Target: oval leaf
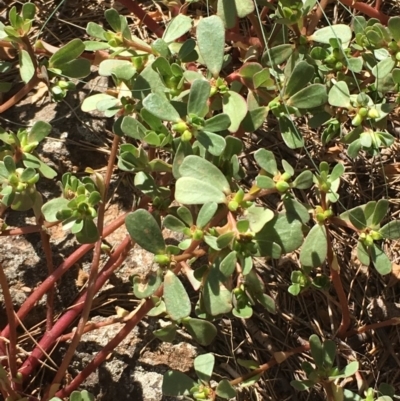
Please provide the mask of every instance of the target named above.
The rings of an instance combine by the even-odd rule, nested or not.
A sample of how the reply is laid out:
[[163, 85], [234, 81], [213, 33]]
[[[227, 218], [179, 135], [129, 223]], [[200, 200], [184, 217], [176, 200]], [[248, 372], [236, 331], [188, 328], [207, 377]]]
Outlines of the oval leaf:
[[68, 43], [60, 48], [59, 50], [55, 52], [49, 60], [49, 66], [53, 68], [58, 68], [62, 69], [63, 65], [79, 57], [85, 50], [85, 46], [82, 40], [76, 38], [72, 40]]
[[179, 121], [180, 119], [179, 113], [177, 111], [171, 104], [165, 95], [157, 93], [150, 93], [143, 101], [143, 105], [145, 109], [155, 116], [163, 120], [175, 122]]
[[168, 43], [174, 42], [174, 41], [182, 36], [189, 31], [192, 27], [192, 19], [187, 16], [179, 13], [176, 17], [171, 20], [166, 29], [163, 36], [164, 41]]
[[217, 78], [222, 68], [224, 56], [225, 38], [225, 30], [223, 22], [221, 18], [215, 15], [213, 16], [207, 17], [200, 20], [197, 26], [197, 36], [199, 51], [202, 58], [205, 64], [214, 77]]
[[189, 316], [191, 311], [191, 305], [189, 297], [181, 281], [172, 271], [168, 270], [165, 275], [164, 282], [164, 296], [163, 294], [166, 310], [172, 320], [177, 321]]
[[245, 117], [247, 113], [247, 104], [244, 98], [238, 93], [233, 91], [229, 91], [223, 95], [223, 112], [228, 115], [231, 121], [231, 124], [228, 129], [232, 133], [237, 132], [239, 128], [241, 123]]
[[160, 227], [154, 217], [147, 210], [139, 209], [128, 215], [125, 220], [125, 224], [129, 234], [134, 241], [145, 250], [154, 254], [163, 254], [165, 251], [165, 244]]
[[327, 252], [327, 242], [326, 231], [324, 225], [317, 224], [312, 227], [305, 240], [300, 252], [300, 262], [303, 266], [308, 267], [312, 267], [314, 268], [322, 265], [322, 264], [326, 258]]
[[326, 92], [326, 86], [321, 84], [312, 84], [298, 92], [288, 100], [288, 105], [301, 109], [305, 109], [314, 108], [322, 105], [326, 103], [328, 99], [328, 96]]

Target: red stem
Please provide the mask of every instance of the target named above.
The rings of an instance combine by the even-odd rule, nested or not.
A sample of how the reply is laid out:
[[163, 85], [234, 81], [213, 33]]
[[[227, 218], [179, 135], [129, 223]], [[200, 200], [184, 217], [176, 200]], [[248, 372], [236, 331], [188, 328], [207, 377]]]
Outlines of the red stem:
[[131, 12], [137, 16], [141, 21], [143, 23], [158, 37], [161, 38], [164, 32], [164, 28], [159, 25], [152, 17], [139, 6], [136, 0], [117, 0], [120, 4], [124, 6]]
[[377, 9], [363, 2], [351, 0], [341, 0], [341, 2], [347, 6], [351, 7], [365, 14], [371, 18], [375, 18], [379, 19], [381, 23], [385, 25], [388, 23], [389, 18], [390, 17], [385, 14]]
[[[17, 313], [20, 320], [23, 320], [24, 318], [36, 304], [49, 290], [62, 276], [65, 273], [79, 260], [94, 247], [94, 244], [86, 244], [81, 246], [64, 261], [45, 281], [40, 284], [21, 306]], [[106, 237], [123, 225], [126, 215], [126, 214], [120, 216], [110, 224], [103, 230], [103, 238]], [[10, 325], [7, 325], [4, 329], [1, 334], [2, 337], [8, 338], [10, 331]], [[0, 342], [0, 347], [5, 353], [5, 350]], [[18, 321], [15, 321], [16, 327], [18, 327]]]
[[[43, 337], [27, 359], [21, 367], [19, 371], [23, 375], [24, 379], [31, 375], [34, 369], [39, 363], [45, 352], [49, 351], [56, 342], [58, 338], [72, 322], [76, 319], [83, 309], [84, 307], [87, 296], [87, 291], [79, 297], [71, 308], [60, 317], [54, 325], [51, 331], [45, 333]], [[126, 257], [128, 251], [132, 245], [130, 237], [128, 235], [121, 243], [113, 253], [104, 267], [99, 274], [95, 284], [95, 291], [99, 291], [100, 289], [118, 267], [122, 264]]]
[[[9, 321], [11, 326], [10, 331], [8, 353], [8, 360], [10, 371], [11, 378], [15, 378], [17, 373], [16, 354], [17, 356], [17, 337], [14, 313], [13, 303], [7, 280], [7, 279], [2, 266], [0, 266], [0, 287], [2, 291], [3, 295], [7, 318]], [[3, 339], [0, 344], [5, 348]]]

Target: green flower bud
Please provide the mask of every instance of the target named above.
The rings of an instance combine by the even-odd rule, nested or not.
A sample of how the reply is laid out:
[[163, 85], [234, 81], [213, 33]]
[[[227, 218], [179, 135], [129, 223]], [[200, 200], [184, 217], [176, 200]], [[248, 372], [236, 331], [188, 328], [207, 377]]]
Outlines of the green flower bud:
[[395, 41], [391, 41], [388, 45], [388, 49], [392, 51], [393, 52], [395, 52], [399, 50], [399, 48], [396, 42]]
[[383, 236], [379, 232], [372, 230], [370, 233], [371, 238], [375, 241], [378, 241], [383, 239]]
[[234, 200], [239, 203], [241, 203], [243, 200], [245, 194], [244, 193], [243, 189], [240, 188], [238, 192], [235, 195]]
[[230, 211], [234, 212], [238, 209], [239, 205], [238, 201], [232, 200], [228, 203], [228, 207]]
[[379, 118], [380, 115], [377, 109], [376, 108], [372, 108], [368, 110], [368, 117], [372, 119], [376, 119]]
[[189, 142], [192, 138], [192, 134], [189, 130], [185, 130], [182, 134], [181, 136], [181, 140], [184, 142]]
[[170, 258], [169, 256], [165, 254], [160, 254], [162, 255], [155, 255], [154, 258], [154, 262], [159, 264], [160, 265], [169, 265], [170, 263]]
[[397, 52], [395, 56], [396, 60], [399, 61], [400, 61], [400, 52]]
[[183, 121], [177, 123], [172, 125], [171, 129], [177, 132], [182, 133], [188, 129], [188, 125]]
[[335, 69], [338, 71], [342, 70], [343, 68], [343, 63], [341, 62], [337, 62], [335, 65]]
[[325, 217], [324, 213], [317, 213], [316, 215], [316, 219], [319, 223], [323, 223], [325, 221]]
[[277, 182], [275, 186], [277, 190], [281, 193], [285, 193], [290, 187], [290, 185], [285, 181], [280, 180], [280, 181]]
[[210, 97], [213, 97], [216, 93], [217, 95], [218, 90], [214, 85], [212, 88], [211, 86]]
[[356, 114], [352, 121], [352, 125], [356, 127], [360, 126], [361, 125], [363, 120], [362, 116], [361, 116], [358, 114]]
[[326, 210], [324, 212], [324, 218], [327, 219], [331, 218], [333, 215], [333, 211], [330, 209]]
[[331, 185], [329, 182], [323, 182], [320, 186], [320, 190], [323, 192], [328, 193], [330, 191]]
[[366, 235], [366, 236], [363, 242], [364, 242], [365, 246], [369, 247], [372, 246], [374, 241], [371, 235]]
[[362, 107], [358, 110], [358, 114], [362, 117], [364, 118], [365, 117], [368, 115], [368, 109], [364, 107]]
[[8, 182], [13, 186], [15, 186], [19, 183], [19, 179], [17, 175], [15, 173], [11, 173], [13, 174], [10, 174], [8, 178]]
[[192, 236], [193, 240], [200, 241], [203, 239], [203, 231], [199, 229], [197, 229], [193, 232]]
[[287, 182], [291, 177], [291, 176], [288, 172], [284, 172], [281, 176], [280, 179]]

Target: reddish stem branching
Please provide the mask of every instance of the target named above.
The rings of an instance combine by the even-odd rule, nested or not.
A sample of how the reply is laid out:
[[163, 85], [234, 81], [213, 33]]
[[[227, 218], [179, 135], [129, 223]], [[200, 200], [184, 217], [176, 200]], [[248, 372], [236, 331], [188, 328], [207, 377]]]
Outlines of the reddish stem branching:
[[[7, 318], [10, 323], [10, 329], [8, 345], [8, 362], [10, 370], [10, 374], [12, 378], [15, 378], [17, 373], [17, 365], [16, 361], [17, 349], [17, 337], [13, 303], [10, 291], [8, 284], [7, 279], [2, 266], [0, 264], [0, 286], [3, 295]], [[0, 339], [0, 343], [3, 347], [3, 350], [5, 350], [6, 346], [4, 341]]]
[[[77, 262], [94, 247], [94, 244], [86, 244], [81, 246], [74, 252], [55, 270], [51, 276], [47, 277], [45, 281], [37, 287], [29, 297], [25, 301], [17, 312], [19, 319], [23, 320], [36, 304], [73, 265]], [[103, 229], [103, 238], [105, 238], [124, 224], [124, 221], [127, 214], [123, 214]], [[3, 330], [1, 334], [2, 337], [8, 338], [10, 331], [10, 322]], [[19, 325], [17, 321], [15, 325]], [[3, 352], [6, 351], [2, 347]]]

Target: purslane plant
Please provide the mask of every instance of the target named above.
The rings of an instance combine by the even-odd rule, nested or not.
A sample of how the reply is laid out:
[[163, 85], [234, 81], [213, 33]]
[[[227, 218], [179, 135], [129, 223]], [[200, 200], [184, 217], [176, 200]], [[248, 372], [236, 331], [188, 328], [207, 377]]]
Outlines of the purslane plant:
[[[339, 142], [347, 145], [348, 157], [356, 158], [361, 152], [378, 156], [381, 147], [392, 145], [394, 138], [386, 131], [387, 121], [395, 105], [388, 102], [388, 95], [398, 96], [400, 77], [397, 66], [400, 52], [399, 17], [389, 19], [387, 28], [375, 19], [354, 18], [352, 27], [340, 24], [321, 28], [309, 34], [304, 23], [317, 1], [280, 1], [270, 7], [270, 17], [285, 34], [279, 35], [265, 27], [270, 43], [247, 50], [240, 68], [230, 54], [225, 54], [225, 42], [240, 17], [254, 20], [255, 7], [252, 1], [235, 1], [236, 9], [223, 0], [210, 5], [217, 13], [201, 19], [196, 25], [189, 15], [179, 14], [171, 20], [161, 37], [149, 44], [131, 34], [126, 18], [111, 9], [104, 15], [111, 30], [90, 21], [86, 32], [93, 40], [74, 39], [57, 50], [40, 40], [30, 44], [29, 35], [36, 8], [30, 3], [25, 4], [19, 14], [14, 6], [9, 13], [9, 25], [0, 24], [0, 40], [18, 49], [21, 80], [26, 84], [20, 94], [41, 81], [46, 83], [54, 101], [60, 101], [76, 86], [71, 79], [88, 76], [91, 60], [102, 54], [98, 74], [110, 78], [113, 85], [106, 92], [87, 97], [82, 104], [83, 112], [97, 110], [114, 119], [114, 141], [105, 180], [89, 168], [90, 176], [79, 179], [68, 172], [61, 177], [62, 196], [44, 203], [35, 185], [41, 176], [53, 179], [57, 173], [42, 161], [36, 149], [52, 128], [46, 123], [38, 122], [29, 130], [20, 130], [16, 134], [0, 131], [0, 202], [3, 210], [9, 207], [18, 211], [33, 210], [39, 223], [60, 224], [72, 232], [81, 244], [94, 244], [98, 267], [103, 228], [104, 203], [115, 157], [119, 169], [134, 175], [133, 181], [138, 193], [134, 209], [124, 220], [129, 237], [110, 258], [119, 257], [132, 241], [154, 255], [153, 269], [145, 276], [132, 277], [133, 292], [142, 302], [121, 331], [69, 385], [58, 390], [60, 383], [54, 383], [45, 391], [44, 399], [71, 395], [71, 399], [91, 399], [89, 394], [73, 392], [145, 315], [162, 316], [170, 322], [153, 333], [162, 341], [172, 341], [181, 326], [202, 346], [210, 345], [217, 333], [215, 322], [224, 315], [248, 319], [260, 305], [269, 313], [277, 313], [275, 302], [255, 266], [255, 257], [277, 259], [299, 249], [300, 270], [292, 272], [291, 294], [296, 295], [309, 288], [326, 291], [332, 282], [342, 308], [342, 319], [337, 336], [345, 338], [350, 324], [349, 309], [339, 274], [339, 266], [332, 244], [332, 231], [337, 226], [347, 227], [358, 235], [357, 255], [362, 264], [374, 266], [381, 275], [391, 273], [392, 263], [381, 247], [381, 241], [400, 239], [400, 223], [396, 220], [385, 222], [389, 201], [381, 199], [336, 215], [343, 164], [332, 166], [323, 161], [314, 173], [310, 170], [299, 172], [285, 160], [277, 160], [269, 149], [258, 149], [253, 155], [259, 169], [250, 189], [243, 184], [245, 173], [240, 161], [244, 135], [261, 127], [268, 114], [277, 120], [284, 143], [291, 149], [303, 148], [305, 141], [296, 122], [307, 117], [310, 126], [319, 127], [322, 143]], [[217, 386], [209, 384], [215, 363], [213, 354], [204, 354], [195, 359], [196, 382], [180, 373], [170, 372], [165, 376], [163, 390], [168, 395], [189, 395], [195, 399], [231, 398], [235, 393], [234, 385], [224, 378]], [[316, 367], [304, 365], [308, 380], [296, 384], [298, 389], [321, 383], [330, 399], [341, 399], [341, 389], [334, 380], [352, 375], [359, 368], [356, 361], [341, 373], [333, 368], [334, 347], [329, 340], [322, 343], [313, 335], [309, 342]], [[50, 325], [48, 333], [31, 354], [41, 356], [55, 344], [48, 339], [61, 329]], [[0, 381], [2, 394], [13, 396], [20, 390], [20, 376]], [[297, 199], [298, 191], [314, 189], [319, 205], [307, 205]], [[281, 199], [281, 206], [276, 212], [261, 205], [258, 200], [272, 194]], [[176, 246], [167, 244], [163, 228], [182, 235]], [[194, 305], [181, 279], [182, 273], [198, 296]], [[20, 369], [24, 380], [33, 373], [30, 359]], [[256, 380], [267, 369], [247, 363]], [[89, 285], [90, 293], [101, 278], [94, 276]], [[325, 265], [330, 269], [330, 279], [319, 270]], [[1, 341], [0, 350], [5, 356], [7, 347]], [[205, 255], [209, 261], [198, 263], [199, 257]], [[10, 87], [4, 83], [0, 88], [6, 92]], [[3, 70], [11, 66], [2, 63]], [[3, 331], [10, 333], [11, 325]]]

